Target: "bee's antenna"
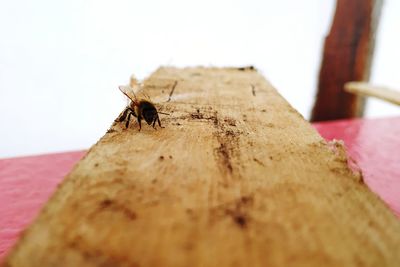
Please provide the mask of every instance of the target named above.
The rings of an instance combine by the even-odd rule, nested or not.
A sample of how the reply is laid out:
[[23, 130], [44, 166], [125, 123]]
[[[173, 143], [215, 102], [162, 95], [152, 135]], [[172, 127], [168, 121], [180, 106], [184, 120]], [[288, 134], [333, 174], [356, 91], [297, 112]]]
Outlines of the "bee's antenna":
[[158, 111], [159, 114], [170, 115], [169, 113], [159, 112]]

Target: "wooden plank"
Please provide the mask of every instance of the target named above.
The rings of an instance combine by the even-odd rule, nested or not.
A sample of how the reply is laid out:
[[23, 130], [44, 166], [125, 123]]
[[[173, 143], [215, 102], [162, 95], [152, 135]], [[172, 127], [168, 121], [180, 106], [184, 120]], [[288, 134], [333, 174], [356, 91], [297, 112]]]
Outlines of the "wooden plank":
[[383, 0], [337, 0], [336, 10], [332, 26], [330, 32], [325, 41], [323, 56], [319, 76], [319, 80], [316, 99], [312, 113], [311, 121], [322, 121], [356, 117], [363, 116], [365, 98], [348, 93], [343, 90], [344, 83], [351, 81], [368, 81], [370, 74], [370, 68], [373, 55], [375, 40], [375, 35], [380, 15]]
[[[354, 173], [348, 168], [343, 148], [338, 144], [328, 144], [277, 92], [257, 71], [250, 69], [189, 68], [185, 69], [161, 68], [144, 83], [152, 97], [161, 99], [160, 110], [172, 114], [161, 118], [164, 128], [155, 130], [145, 124], [141, 132], [134, 123], [126, 130], [121, 123], [115, 123], [105, 136], [93, 147], [68, 176], [7, 259], [4, 266], [223, 266], [396, 266], [400, 259], [400, 222], [388, 209], [361, 181], [361, 176]], [[171, 87], [175, 84], [170, 102]]]
[[386, 87], [382, 86], [373, 85], [369, 83], [363, 82], [349, 82], [345, 84], [345, 91], [355, 94], [366, 96], [372, 96], [397, 105], [400, 105], [400, 91]]

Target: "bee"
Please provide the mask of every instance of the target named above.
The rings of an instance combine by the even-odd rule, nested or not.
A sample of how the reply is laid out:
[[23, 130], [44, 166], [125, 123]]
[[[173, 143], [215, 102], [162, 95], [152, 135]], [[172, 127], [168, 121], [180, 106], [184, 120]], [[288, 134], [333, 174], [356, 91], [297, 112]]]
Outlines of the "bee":
[[[131, 116], [135, 116], [139, 125], [139, 132], [141, 129], [141, 122], [143, 118], [146, 121], [148, 125], [152, 125], [153, 128], [156, 129], [155, 124], [157, 122], [160, 128], [165, 128], [161, 124], [158, 114], [170, 115], [166, 113], [158, 112], [155, 106], [151, 101], [149, 96], [143, 92], [143, 85], [137, 81], [134, 77], [131, 77], [131, 81], [129, 85], [125, 86], [119, 86], [119, 90], [130, 100], [122, 115], [118, 120], [120, 122], [126, 121], [125, 127], [128, 128], [129, 126]], [[136, 88], [136, 93], [134, 92]]]

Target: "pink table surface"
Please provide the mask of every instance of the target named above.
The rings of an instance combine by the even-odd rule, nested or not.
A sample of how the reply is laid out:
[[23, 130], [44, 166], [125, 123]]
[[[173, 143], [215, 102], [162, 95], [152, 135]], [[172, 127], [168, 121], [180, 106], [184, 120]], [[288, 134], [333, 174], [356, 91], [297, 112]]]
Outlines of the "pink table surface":
[[0, 160], [0, 262], [6, 253], [16, 241], [21, 231], [32, 222], [42, 206], [55, 190], [57, 186], [62, 180], [65, 175], [70, 171], [73, 166], [85, 153], [83, 150], [78, 152], [72, 152], [14, 158]]
[[[21, 231], [29, 225], [38, 213], [40, 209], [75, 163], [84, 155], [85, 151], [72, 152], [6, 159], [0, 160], [0, 261], [16, 241]], [[364, 180], [371, 190], [380, 196], [395, 213], [400, 217], [400, 117], [392, 118], [365, 120], [347, 120], [314, 124], [314, 126], [326, 140], [339, 139], [344, 141], [349, 154], [357, 163], [363, 173]]]
[[376, 193], [400, 219], [400, 117], [377, 119], [369, 119], [347, 120], [314, 124], [314, 126], [326, 140], [339, 139], [344, 141], [348, 155], [355, 160], [358, 166], [362, 171], [364, 181], [372, 191]]

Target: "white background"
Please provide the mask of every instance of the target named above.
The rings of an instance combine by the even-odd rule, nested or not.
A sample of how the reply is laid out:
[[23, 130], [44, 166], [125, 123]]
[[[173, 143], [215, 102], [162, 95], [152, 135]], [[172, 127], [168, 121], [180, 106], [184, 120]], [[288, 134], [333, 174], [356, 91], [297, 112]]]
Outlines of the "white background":
[[[334, 0], [262, 0], [258, 1], [244, 0], [203, 0], [199, 1], [177, 0], [130, 1], [126, 0], [35, 0], [0, 0], [0, 157], [3, 157], [88, 148], [100, 138], [126, 103], [116, 86], [127, 83], [132, 72], [140, 78], [144, 78], [161, 65], [188, 66], [228, 66], [255, 65], [304, 116], [308, 119], [314, 99], [323, 39], [329, 28], [334, 9]], [[400, 88], [400, 38], [400, 0], [386, 0], [380, 25], [371, 81]], [[367, 117], [400, 115], [400, 108], [376, 100], [368, 102]]]

